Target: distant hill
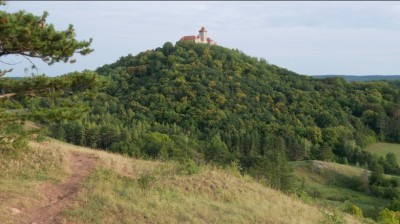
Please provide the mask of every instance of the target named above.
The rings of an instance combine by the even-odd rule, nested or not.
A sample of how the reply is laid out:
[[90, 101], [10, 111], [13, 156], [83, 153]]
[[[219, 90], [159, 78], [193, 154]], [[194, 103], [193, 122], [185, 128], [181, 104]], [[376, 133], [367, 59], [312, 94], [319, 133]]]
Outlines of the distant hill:
[[[399, 114], [400, 90], [396, 83], [368, 82], [347, 82], [340, 78], [319, 79], [301, 75], [278, 66], [270, 64], [264, 60], [249, 56], [238, 50], [179, 41], [176, 45], [167, 42], [161, 47], [134, 55], [122, 57], [114, 63], [100, 67], [97, 71], [101, 77], [109, 80], [109, 85], [100, 92], [96, 100], [87, 99], [92, 110], [84, 121], [58, 124], [53, 124], [51, 128], [53, 137], [76, 144], [95, 147], [134, 156], [156, 158], [181, 158], [185, 156], [200, 162], [212, 161], [221, 164], [229, 164], [236, 160], [244, 170], [259, 176], [257, 167], [265, 165], [262, 161], [277, 157], [283, 160], [286, 156], [268, 154], [279, 152], [286, 154], [288, 159], [295, 161], [309, 158], [323, 160], [346, 160], [350, 163], [365, 163], [364, 157], [359, 157], [361, 149], [380, 138], [386, 141], [400, 142], [400, 129]], [[259, 175], [269, 175], [267, 171]], [[269, 161], [273, 164], [279, 160]]]
[[400, 80], [400, 75], [369, 75], [365, 76], [347, 75], [317, 75], [311, 77], [318, 78], [332, 78], [336, 77], [343, 78], [347, 81], [352, 82], [357, 81], [362, 82], [367, 81], [371, 81], [390, 80]]

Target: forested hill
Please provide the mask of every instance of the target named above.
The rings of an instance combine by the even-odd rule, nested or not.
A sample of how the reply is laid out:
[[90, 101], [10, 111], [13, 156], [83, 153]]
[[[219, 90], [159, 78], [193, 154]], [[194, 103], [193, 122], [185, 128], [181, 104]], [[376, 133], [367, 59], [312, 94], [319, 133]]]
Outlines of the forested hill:
[[238, 50], [233, 50], [218, 46], [212, 46], [179, 41], [175, 46], [167, 41], [163, 47], [141, 53], [135, 56], [129, 55], [112, 64], [103, 66], [97, 70], [100, 75], [109, 77], [110, 85], [94, 100], [87, 100], [93, 109], [90, 115], [82, 121], [52, 125], [53, 136], [78, 144], [112, 150], [140, 157], [173, 158], [189, 157], [198, 161], [212, 161], [223, 164], [238, 160], [241, 166], [250, 170], [254, 164], [265, 164], [261, 161], [267, 160], [271, 163], [287, 156], [291, 160], [314, 159], [367, 163], [368, 158], [360, 150], [367, 145], [380, 140], [400, 142], [400, 104], [399, 83], [391, 82], [349, 83], [340, 78], [317, 79], [307, 76], [302, 76], [283, 68], [270, 64], [264, 60], [248, 56]]

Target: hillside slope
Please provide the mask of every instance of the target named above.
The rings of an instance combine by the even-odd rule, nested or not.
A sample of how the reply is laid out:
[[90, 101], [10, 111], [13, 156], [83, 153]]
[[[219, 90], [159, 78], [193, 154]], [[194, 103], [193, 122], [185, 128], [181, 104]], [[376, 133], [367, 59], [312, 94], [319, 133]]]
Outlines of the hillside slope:
[[400, 144], [398, 144], [379, 142], [381, 143], [378, 143], [372, 144], [367, 147], [366, 146], [366, 151], [367, 151], [378, 156], [381, 156], [386, 157], [387, 153], [393, 153], [396, 155], [397, 161], [400, 161]]
[[[86, 154], [97, 159], [97, 166], [85, 181], [81, 184], [77, 183], [78, 193], [72, 203], [68, 204], [68, 208], [57, 217], [61, 223], [158, 223], [162, 222], [175, 223], [179, 222], [204, 223], [320, 223], [325, 221], [329, 223], [330, 217], [329, 213], [290, 197], [278, 191], [267, 188], [247, 177], [240, 176], [234, 168], [223, 170], [210, 167], [198, 167], [191, 164], [183, 164], [146, 161], [128, 158], [122, 156], [75, 146], [52, 140], [40, 143], [31, 143], [31, 150], [17, 159], [0, 159], [0, 165], [7, 168], [7, 172], [1, 173], [2, 177], [0, 183], [0, 223], [13, 223], [17, 216], [23, 216], [26, 210], [32, 210], [36, 202], [45, 196], [43, 192], [37, 190], [43, 186], [65, 180], [75, 173], [69, 173], [68, 169], [71, 165], [67, 155], [74, 154]], [[360, 223], [356, 219], [350, 216], [346, 216], [347, 223]], [[15, 188], [15, 183], [22, 187]], [[32, 158], [38, 158], [31, 162]]]
[[212, 46], [183, 42], [179, 42], [174, 45], [166, 42], [163, 47], [120, 58], [117, 62], [100, 67], [97, 71], [101, 76], [109, 80], [109, 85], [99, 93], [97, 99], [86, 99], [93, 110], [83, 121], [63, 122], [52, 125], [52, 136], [75, 144], [105, 149], [130, 155], [135, 157], [154, 158], [177, 158], [188, 157], [199, 162], [215, 162], [221, 164], [229, 164], [233, 161], [239, 161], [241, 167], [250, 170], [257, 166], [257, 161], [263, 161], [275, 156], [270, 154], [278, 151], [294, 161], [309, 159], [345, 161], [363, 164], [367, 162], [361, 152], [365, 146], [378, 140], [400, 141], [400, 92], [395, 83], [385, 82], [361, 83], [349, 83], [339, 78], [317, 79], [300, 75], [281, 67], [270, 64], [265, 60], [248, 56], [238, 50], [229, 49], [219, 46]]
[[377, 220], [380, 211], [391, 203], [389, 199], [377, 197], [365, 190], [370, 172], [362, 168], [347, 165], [313, 160], [315, 161], [308, 161], [292, 162], [294, 169], [294, 173], [296, 177], [296, 183], [295, 183], [299, 190], [306, 192], [317, 203], [329, 207], [339, 208], [340, 210], [344, 211], [348, 210], [351, 205], [355, 205], [361, 209], [364, 217], [368, 217]]
[[0, 152], [0, 165], [3, 170], [1, 177], [3, 178], [0, 184], [0, 197], [4, 200], [0, 205], [0, 223], [35, 223], [48, 224], [59, 223], [59, 213], [67, 208], [80, 189], [80, 185], [96, 165], [96, 157], [88, 153], [72, 152], [49, 142], [35, 143], [37, 142], [30, 142], [31, 149], [27, 152], [19, 152], [19, 154], [11, 156], [7, 154], [3, 155]]

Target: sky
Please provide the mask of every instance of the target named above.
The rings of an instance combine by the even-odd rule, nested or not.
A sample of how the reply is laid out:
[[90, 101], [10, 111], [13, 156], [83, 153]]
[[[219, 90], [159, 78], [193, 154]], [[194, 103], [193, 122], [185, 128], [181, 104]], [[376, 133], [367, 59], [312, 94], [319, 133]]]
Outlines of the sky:
[[400, 2], [358, 1], [354, 2], [342, 1], [307, 1], [303, 2], [293, 1], [220, 1], [174, 1], [150, 2], [128, 1], [8, 1], [6, 6], [1, 6], [1, 10], [12, 12], [25, 10], [39, 16], [45, 11], [49, 12], [48, 23], [52, 23], [59, 30], [67, 30], [69, 23], [74, 25], [78, 40], [86, 40], [93, 38], [92, 48], [96, 51], [84, 57], [76, 56], [77, 62], [73, 64], [59, 63], [49, 66], [38, 60], [33, 60], [39, 71], [29, 69], [31, 64], [20, 56], [6, 56], [0, 60], [17, 65], [10, 66], [0, 62], [0, 69], [15, 68], [8, 76], [29, 76], [32, 72], [54, 76], [86, 69], [93, 70], [105, 64], [109, 64], [128, 54], [136, 55], [140, 52], [161, 47], [166, 42], [176, 43], [183, 35], [198, 35], [199, 30], [203, 25], [207, 28], [209, 36], [221, 46], [232, 49], [238, 49], [250, 56], [266, 59], [269, 63], [274, 64], [304, 75], [323, 75], [327, 74], [350, 75], [400, 75]]

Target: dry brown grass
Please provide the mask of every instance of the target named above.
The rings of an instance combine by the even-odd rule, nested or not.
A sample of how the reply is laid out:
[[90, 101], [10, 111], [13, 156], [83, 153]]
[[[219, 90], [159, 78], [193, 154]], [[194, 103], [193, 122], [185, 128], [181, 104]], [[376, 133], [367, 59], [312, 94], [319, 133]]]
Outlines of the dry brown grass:
[[[266, 187], [248, 177], [238, 177], [236, 172], [230, 172], [211, 167], [202, 167], [197, 175], [182, 175], [177, 172], [177, 164], [171, 163], [164, 163], [157, 161], [144, 161], [102, 151], [95, 151], [94, 153], [102, 160], [103, 167], [96, 171], [88, 181], [84, 191], [79, 195], [79, 201], [65, 215], [65, 220], [81, 223], [329, 223], [325, 213], [321, 209], [305, 203], [298, 199], [286, 195], [281, 192]], [[345, 223], [362, 223], [356, 218], [349, 215], [344, 215]], [[145, 190], [138, 182], [142, 177], [151, 177]], [[71, 150], [78, 150], [82, 152], [87, 152], [88, 148], [69, 146]], [[103, 209], [99, 209], [103, 206], [107, 207]]]
[[75, 151], [83, 153], [91, 154], [99, 158], [101, 163], [102, 167], [114, 170], [116, 172], [120, 175], [125, 176], [136, 178], [144, 174], [151, 172], [155, 169], [173, 164], [168, 164], [157, 161], [149, 161], [136, 159], [113, 153], [100, 150], [95, 150], [84, 147], [73, 145], [57, 140], [53, 139], [46, 144], [52, 145], [52, 147], [61, 147], [67, 151]]
[[11, 210], [14, 208], [24, 208], [29, 207], [31, 202], [37, 199], [40, 199], [41, 195], [37, 194], [40, 184], [44, 182], [57, 182], [63, 179], [67, 176], [65, 151], [59, 147], [48, 147], [46, 143], [42, 143], [30, 142], [30, 149], [13, 156], [0, 154], [0, 223], [7, 223], [7, 222], [12, 214]]
[[[65, 223], [308, 223], [327, 223], [327, 216], [321, 209], [305, 203], [298, 199], [286, 195], [281, 192], [268, 188], [248, 177], [237, 176], [237, 172], [222, 170], [212, 167], [201, 167], [196, 175], [184, 175], [179, 172], [180, 166], [175, 163], [165, 163], [157, 161], [147, 161], [129, 158], [119, 155], [75, 146], [55, 140], [39, 143], [31, 143], [32, 155], [13, 161], [4, 161], [0, 162], [2, 166], [12, 167], [13, 163], [20, 164], [25, 162], [30, 165], [17, 165], [8, 172], [8, 182], [0, 181], [0, 199], [13, 192], [12, 187], [19, 188], [4, 202], [0, 202], [0, 216], [5, 217], [0, 223], [5, 223], [7, 210], [10, 204], [21, 203], [28, 197], [34, 197], [35, 187], [44, 181], [57, 181], [65, 178], [68, 171], [65, 167], [66, 156], [69, 152], [74, 151], [91, 154], [99, 158], [99, 166], [89, 177], [71, 208], [63, 213]], [[44, 170], [47, 176], [43, 180], [36, 178], [27, 181], [18, 179], [18, 174], [25, 172]], [[357, 219], [351, 216], [345, 216], [346, 223], [361, 223]], [[53, 164], [54, 169], [46, 171], [49, 164]], [[26, 187], [20, 187], [21, 182]]]
[[264, 187], [264, 186], [249, 179], [235, 177], [225, 172], [218, 170], [211, 170], [207, 169], [199, 174], [191, 176], [175, 176], [161, 181], [160, 185], [175, 189], [185, 196], [185, 202], [192, 207], [187, 212], [194, 211], [201, 216], [201, 223], [304, 223], [318, 223], [324, 218], [317, 208], [307, 205], [300, 201], [287, 196], [278, 191]]
[[133, 223], [133, 219], [136, 223], [321, 223], [324, 219], [322, 213], [316, 208], [271, 189], [266, 188], [259, 184], [233, 177], [218, 171], [205, 171], [198, 175], [172, 178], [168, 176], [156, 176], [153, 183], [143, 190], [133, 179], [123, 178], [107, 170], [98, 170], [92, 177], [85, 186], [86, 190], [79, 197], [79, 202], [69, 211], [65, 213], [66, 220], [78, 223]]

